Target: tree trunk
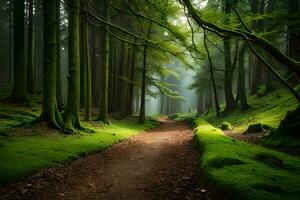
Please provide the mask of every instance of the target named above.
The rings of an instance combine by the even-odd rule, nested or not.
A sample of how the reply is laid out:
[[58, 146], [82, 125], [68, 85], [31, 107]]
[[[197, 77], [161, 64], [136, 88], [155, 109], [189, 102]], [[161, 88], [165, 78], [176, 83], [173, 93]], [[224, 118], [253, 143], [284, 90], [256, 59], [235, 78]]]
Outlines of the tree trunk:
[[68, 103], [65, 118], [65, 123], [66, 131], [74, 132], [74, 128], [78, 129], [82, 128], [79, 115], [80, 99], [80, 55], [79, 28], [80, 21], [79, 6], [79, 0], [70, 0], [69, 3], [69, 68], [68, 91]]
[[[101, 89], [100, 94], [99, 109], [99, 113], [98, 120], [103, 121], [101, 122], [109, 124], [108, 115], [108, 89], [109, 69], [109, 34], [107, 30], [110, 26], [106, 25], [104, 30], [103, 31], [103, 38], [102, 43], [103, 41], [102, 51], [103, 53], [101, 67]], [[105, 0], [104, 5], [104, 18], [109, 21], [109, 14], [107, 2]]]
[[59, 110], [63, 109], [64, 106], [63, 105], [62, 91], [61, 74], [61, 57], [60, 52], [61, 48], [60, 43], [60, 0], [57, 0], [56, 15], [56, 21], [57, 19], [56, 26], [56, 41], [57, 49], [56, 47], [57, 55], [56, 61], [57, 65], [57, 70], [56, 87], [56, 97]]
[[[224, 89], [226, 106], [224, 112], [227, 113], [232, 111], [235, 107], [235, 102], [232, 89], [232, 83], [233, 71], [233, 67], [231, 61], [231, 52], [230, 39], [231, 38], [227, 37], [223, 39], [224, 45], [225, 70]], [[225, 3], [225, 13], [226, 15], [231, 13], [230, 3], [229, 0], [226, 0]], [[226, 24], [228, 20], [226, 16], [225, 22]]]
[[[131, 65], [130, 78], [130, 82], [129, 95], [128, 110], [128, 114], [131, 115], [132, 115], [133, 107], [133, 103], [134, 95], [133, 97], [135, 80], [136, 63], [136, 46], [133, 46], [131, 61]], [[136, 38], [135, 41], [136, 43]]]
[[245, 48], [246, 48], [245, 44], [243, 44], [239, 52], [239, 59], [238, 63], [239, 67], [238, 74], [238, 86], [237, 84], [238, 91], [238, 95], [240, 100], [241, 106], [241, 111], [245, 111], [250, 108], [247, 102], [246, 90], [245, 83]]
[[[142, 77], [141, 94], [140, 110], [139, 117], [139, 122], [140, 124], [144, 123], [145, 119], [145, 105], [146, 87], [146, 82], [147, 64], [147, 44], [144, 45], [143, 58], [143, 62]], [[150, 23], [147, 36], [148, 40], [150, 38], [152, 23], [151, 21]]]
[[210, 73], [212, 84], [213, 89], [214, 93], [215, 103], [216, 113], [218, 117], [220, 113], [220, 109], [218, 96], [215, 80], [214, 73], [214, 69], [213, 64], [211, 59], [209, 50], [207, 44], [207, 34], [205, 30], [203, 28], [204, 34], [204, 45], [207, 53], [210, 69]]
[[[300, 31], [297, 25], [296, 24], [294, 25], [289, 25], [288, 28], [288, 53], [290, 57], [296, 59], [294, 60], [300, 61]], [[288, 5], [288, 13], [292, 15], [294, 15], [297, 13], [299, 13], [299, 10], [300, 4], [298, 0], [289, 0]]]
[[43, 5], [44, 15], [44, 64], [43, 79], [44, 77], [43, 92], [43, 103], [42, 112], [40, 118], [41, 121], [47, 121], [51, 127], [56, 128], [61, 128], [63, 124], [62, 120], [58, 111], [56, 99], [56, 80], [57, 76], [56, 72], [57, 66], [56, 58], [57, 60], [56, 29], [57, 25], [56, 14], [56, 0], [51, 1], [45, 1]]
[[[92, 91], [91, 84], [91, 69], [90, 62], [89, 41], [89, 36], [88, 25], [85, 18], [85, 16], [82, 12], [81, 17], [81, 45], [81, 49], [80, 53], [81, 57], [80, 56], [81, 66], [81, 84], [82, 82], [81, 89], [82, 94], [83, 92], [81, 99], [84, 106], [84, 120], [89, 121], [91, 121], [91, 95]], [[85, 1], [81, 1], [81, 7], [85, 9], [87, 9], [87, 2]]]
[[35, 81], [34, 75], [35, 73], [33, 61], [33, 0], [28, 0], [29, 7], [28, 12], [29, 12], [28, 19], [28, 35], [27, 58], [27, 89], [28, 93], [34, 95], [35, 93], [35, 84], [34, 79]]
[[24, 47], [25, 49], [24, 28], [24, 17], [25, 13], [24, 12], [25, 8], [23, 0], [14, 0], [14, 24], [13, 22], [14, 29], [14, 33], [13, 37], [14, 45], [13, 52], [14, 50], [14, 76], [13, 89], [9, 99], [11, 101], [19, 103], [24, 103], [28, 102], [27, 95], [27, 85], [26, 76], [27, 70], [26, 72], [25, 57], [25, 52]]

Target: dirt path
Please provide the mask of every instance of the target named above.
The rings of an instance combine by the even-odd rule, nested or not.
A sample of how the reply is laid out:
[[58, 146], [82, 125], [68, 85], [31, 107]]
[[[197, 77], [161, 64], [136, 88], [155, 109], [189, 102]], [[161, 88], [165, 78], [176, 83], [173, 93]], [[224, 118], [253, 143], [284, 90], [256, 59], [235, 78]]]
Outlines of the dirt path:
[[77, 160], [68, 164], [44, 170], [33, 176], [21, 182], [9, 186], [5, 188], [0, 189], [0, 199], [87, 199], [116, 200], [171, 199], [189, 200], [190, 199], [210, 199], [207, 191], [203, 188], [198, 187], [197, 183], [200, 178], [197, 172], [198, 152], [193, 148], [192, 141], [192, 132], [186, 124], [163, 120], [158, 128], [152, 130], [133, 137], [110, 148], [103, 152], [94, 154]]

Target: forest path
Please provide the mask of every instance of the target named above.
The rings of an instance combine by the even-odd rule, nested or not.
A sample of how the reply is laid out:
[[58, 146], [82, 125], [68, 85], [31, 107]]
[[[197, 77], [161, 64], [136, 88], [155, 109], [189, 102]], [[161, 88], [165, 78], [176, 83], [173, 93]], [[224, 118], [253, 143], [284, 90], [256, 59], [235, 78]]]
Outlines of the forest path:
[[198, 167], [199, 154], [193, 146], [192, 141], [193, 134], [191, 129], [183, 123], [162, 119], [160, 125], [156, 128], [146, 132], [137, 135], [127, 140], [113, 146], [102, 152], [93, 154], [76, 160], [67, 164], [44, 170], [24, 181], [11, 185], [6, 188], [0, 189], [0, 197], [4, 199], [85, 199], [118, 200], [169, 199], [178, 199], [182, 200], [197, 199], [210, 199], [208, 192], [204, 189], [197, 186], [199, 180]]

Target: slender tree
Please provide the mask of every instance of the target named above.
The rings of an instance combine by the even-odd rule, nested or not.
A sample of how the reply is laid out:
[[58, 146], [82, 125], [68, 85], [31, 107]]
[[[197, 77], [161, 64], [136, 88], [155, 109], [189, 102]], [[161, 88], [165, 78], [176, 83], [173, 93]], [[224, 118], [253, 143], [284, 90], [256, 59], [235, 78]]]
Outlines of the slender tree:
[[[83, 76], [80, 76], [84, 79], [80, 81], [84, 83], [83, 94], [83, 102], [85, 110], [84, 114], [84, 118], [87, 122], [91, 120], [91, 95], [92, 91], [91, 84], [91, 70], [90, 61], [89, 40], [89, 36], [88, 25], [86, 21], [85, 15], [83, 12], [81, 15], [81, 26], [82, 24], [81, 31], [81, 36], [82, 42], [81, 40], [82, 45], [81, 52], [80, 51], [81, 57], [81, 68], [84, 69], [80, 72], [83, 72]], [[83, 9], [87, 9], [87, 2], [85, 1], [81, 1], [81, 6]]]
[[35, 77], [34, 79], [35, 73], [33, 59], [33, 33], [34, 35], [33, 28], [33, 6], [34, 8], [33, 2], [34, 4], [33, 0], [28, 0], [28, 36], [27, 40], [28, 44], [27, 47], [27, 90], [29, 94], [35, 94]]
[[[99, 115], [98, 119], [103, 122], [109, 124], [108, 115], [108, 90], [109, 70], [109, 35], [108, 30], [109, 26], [107, 25], [106, 25], [103, 31], [103, 40], [102, 51], [103, 53], [101, 67], [101, 90], [100, 94], [99, 111]], [[107, 1], [104, 1], [104, 8], [103, 10], [105, 19], [108, 21], [109, 19], [109, 10]]]
[[60, 31], [60, 2], [61, 1], [57, 0], [56, 9], [56, 21], [57, 19], [56, 26], [56, 43], [57, 47], [56, 48], [57, 53], [56, 62], [57, 69], [56, 88], [56, 95], [58, 107], [60, 110], [63, 109], [64, 105], [63, 104], [62, 92], [61, 71], [61, 47], [60, 42], [61, 36]]
[[[143, 48], [144, 48], [143, 53], [143, 61], [142, 78], [141, 93], [140, 108], [139, 119], [139, 123], [144, 123], [145, 119], [145, 106], [146, 88], [146, 82], [147, 64], [147, 44], [145, 44]], [[149, 39], [150, 37], [152, 25], [152, 23], [151, 21], [148, 29], [147, 38]]]

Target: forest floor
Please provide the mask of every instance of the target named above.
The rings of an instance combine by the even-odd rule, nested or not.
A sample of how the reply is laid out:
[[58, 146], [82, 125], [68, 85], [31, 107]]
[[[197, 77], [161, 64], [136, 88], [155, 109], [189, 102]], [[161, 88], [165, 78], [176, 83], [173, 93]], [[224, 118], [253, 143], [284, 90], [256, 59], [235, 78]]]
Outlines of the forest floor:
[[67, 164], [43, 170], [36, 174], [20, 182], [12, 184], [4, 188], [0, 189], [0, 199], [114, 199], [118, 200], [125, 199], [181, 199], [209, 199], [211, 198], [207, 188], [200, 187], [199, 182], [201, 178], [198, 167], [199, 155], [198, 151], [193, 147], [193, 132], [188, 126], [181, 122], [176, 122], [162, 119], [160, 125], [156, 128], [146, 132], [134, 136], [129, 139], [111, 147], [102, 152], [83, 157]]

